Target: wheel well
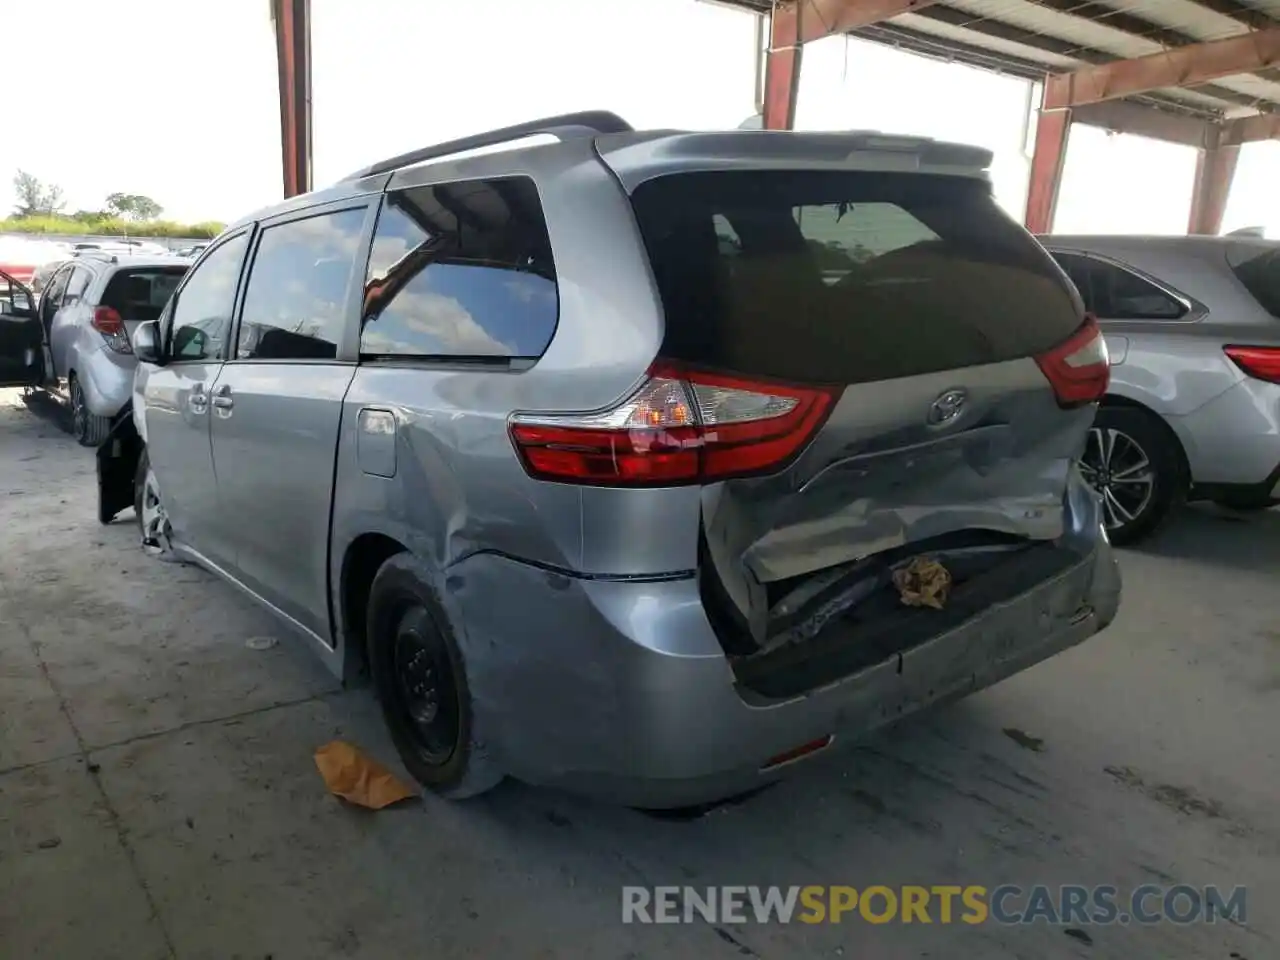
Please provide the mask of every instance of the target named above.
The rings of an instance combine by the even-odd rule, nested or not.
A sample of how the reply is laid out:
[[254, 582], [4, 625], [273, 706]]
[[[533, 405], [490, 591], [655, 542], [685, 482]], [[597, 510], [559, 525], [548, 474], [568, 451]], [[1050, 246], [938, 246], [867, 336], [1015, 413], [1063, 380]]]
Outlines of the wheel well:
[[1162, 416], [1141, 402], [1124, 397], [1107, 394], [1100, 403], [1100, 407], [1121, 408], [1135, 409], [1146, 413], [1158, 423], [1170, 441], [1171, 445], [1177, 456], [1184, 483], [1188, 487], [1192, 481], [1189, 461], [1181, 440], [1173, 429]]
[[348, 663], [362, 674], [367, 674], [367, 647], [365, 633], [369, 595], [373, 581], [382, 564], [392, 556], [407, 551], [406, 547], [391, 537], [375, 533], [367, 533], [356, 538], [349, 546], [343, 561], [341, 577], [342, 622], [343, 634], [347, 641]]

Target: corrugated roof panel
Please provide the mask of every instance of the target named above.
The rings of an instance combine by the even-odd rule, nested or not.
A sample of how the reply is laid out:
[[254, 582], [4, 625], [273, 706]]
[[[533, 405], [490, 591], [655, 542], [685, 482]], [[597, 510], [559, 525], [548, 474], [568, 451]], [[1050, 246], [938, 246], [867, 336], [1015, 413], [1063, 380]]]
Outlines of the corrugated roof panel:
[[1238, 35], [1250, 31], [1248, 25], [1190, 0], [1114, 0], [1107, 4], [1120, 12], [1145, 19], [1166, 28], [1180, 32], [1194, 39], [1204, 41]]
[[947, 6], [965, 11], [976, 19], [993, 19], [1013, 24], [1024, 29], [1111, 54], [1119, 58], [1132, 58], [1160, 52], [1165, 48], [1153, 41], [1132, 35], [1108, 26], [1056, 11], [1026, 0], [948, 0]]
[[894, 18], [893, 24], [915, 30], [942, 39], [973, 46], [1045, 65], [1046, 71], [1071, 70], [1084, 65], [1084, 61], [1056, 54], [1015, 42], [989, 36], [914, 14], [907, 14]]
[[1226, 88], [1267, 101], [1280, 103], [1280, 82], [1249, 74], [1221, 78], [1215, 81], [1214, 85]]

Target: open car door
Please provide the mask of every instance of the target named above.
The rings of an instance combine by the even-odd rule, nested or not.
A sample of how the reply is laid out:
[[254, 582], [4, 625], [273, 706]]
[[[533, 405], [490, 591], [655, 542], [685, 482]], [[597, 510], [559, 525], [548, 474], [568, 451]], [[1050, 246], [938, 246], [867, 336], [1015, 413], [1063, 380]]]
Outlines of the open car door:
[[23, 386], [39, 386], [44, 379], [44, 351], [42, 330], [38, 315], [36, 299], [31, 290], [8, 273], [0, 271], [0, 387]]

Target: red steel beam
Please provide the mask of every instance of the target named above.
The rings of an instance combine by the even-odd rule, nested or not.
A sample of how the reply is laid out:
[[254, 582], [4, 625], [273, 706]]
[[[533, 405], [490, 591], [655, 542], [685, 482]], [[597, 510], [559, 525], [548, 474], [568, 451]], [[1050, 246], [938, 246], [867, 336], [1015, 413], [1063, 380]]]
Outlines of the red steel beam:
[[771, 18], [768, 48], [766, 58], [762, 123], [766, 130], [788, 130], [793, 128], [803, 49], [799, 41], [797, 12], [794, 6], [776, 8]]
[[1228, 38], [1189, 45], [1138, 58], [1085, 67], [1073, 72], [1049, 75], [1045, 85], [1044, 104], [1047, 109], [1061, 109], [1125, 97], [1164, 87], [1189, 87], [1237, 74], [1254, 72], [1280, 64], [1280, 26]]
[[1072, 119], [1070, 110], [1050, 110], [1042, 108], [1038, 118], [1024, 222], [1028, 230], [1035, 234], [1048, 234], [1052, 227]]
[[1271, 139], [1280, 139], [1280, 114], [1259, 114], [1259, 115], [1229, 120], [1223, 124], [1220, 143], [1224, 146], [1232, 146]]
[[1197, 162], [1188, 227], [1188, 234], [1217, 235], [1220, 231], [1225, 210], [1240, 151], [1240, 145], [1222, 145], [1219, 136], [1214, 136], [1215, 142], [1199, 152]]
[[284, 196], [288, 198], [310, 190], [312, 161], [310, 0], [271, 0], [277, 52]]
[[779, 11], [790, 10], [799, 13], [798, 41], [802, 44], [809, 43], [833, 34], [840, 34], [887, 20], [899, 15], [934, 5], [937, 0], [801, 0], [797, 3], [778, 4]]
[[844, 33], [932, 5], [938, 0], [791, 0], [776, 4], [771, 17], [769, 46], [766, 56], [763, 125], [766, 129], [791, 129], [793, 125], [803, 49], [803, 45], [828, 36]]

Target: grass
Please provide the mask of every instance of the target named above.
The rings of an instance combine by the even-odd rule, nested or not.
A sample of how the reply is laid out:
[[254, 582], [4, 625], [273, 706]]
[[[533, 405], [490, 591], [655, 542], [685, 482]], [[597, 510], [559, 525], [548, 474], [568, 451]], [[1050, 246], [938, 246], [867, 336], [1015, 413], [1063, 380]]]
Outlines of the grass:
[[130, 221], [114, 218], [106, 218], [89, 221], [60, 216], [32, 216], [34, 217], [0, 219], [0, 233], [36, 234], [152, 237], [193, 239], [211, 239], [220, 233], [226, 225], [216, 222], [186, 224], [163, 220], [149, 221]]

